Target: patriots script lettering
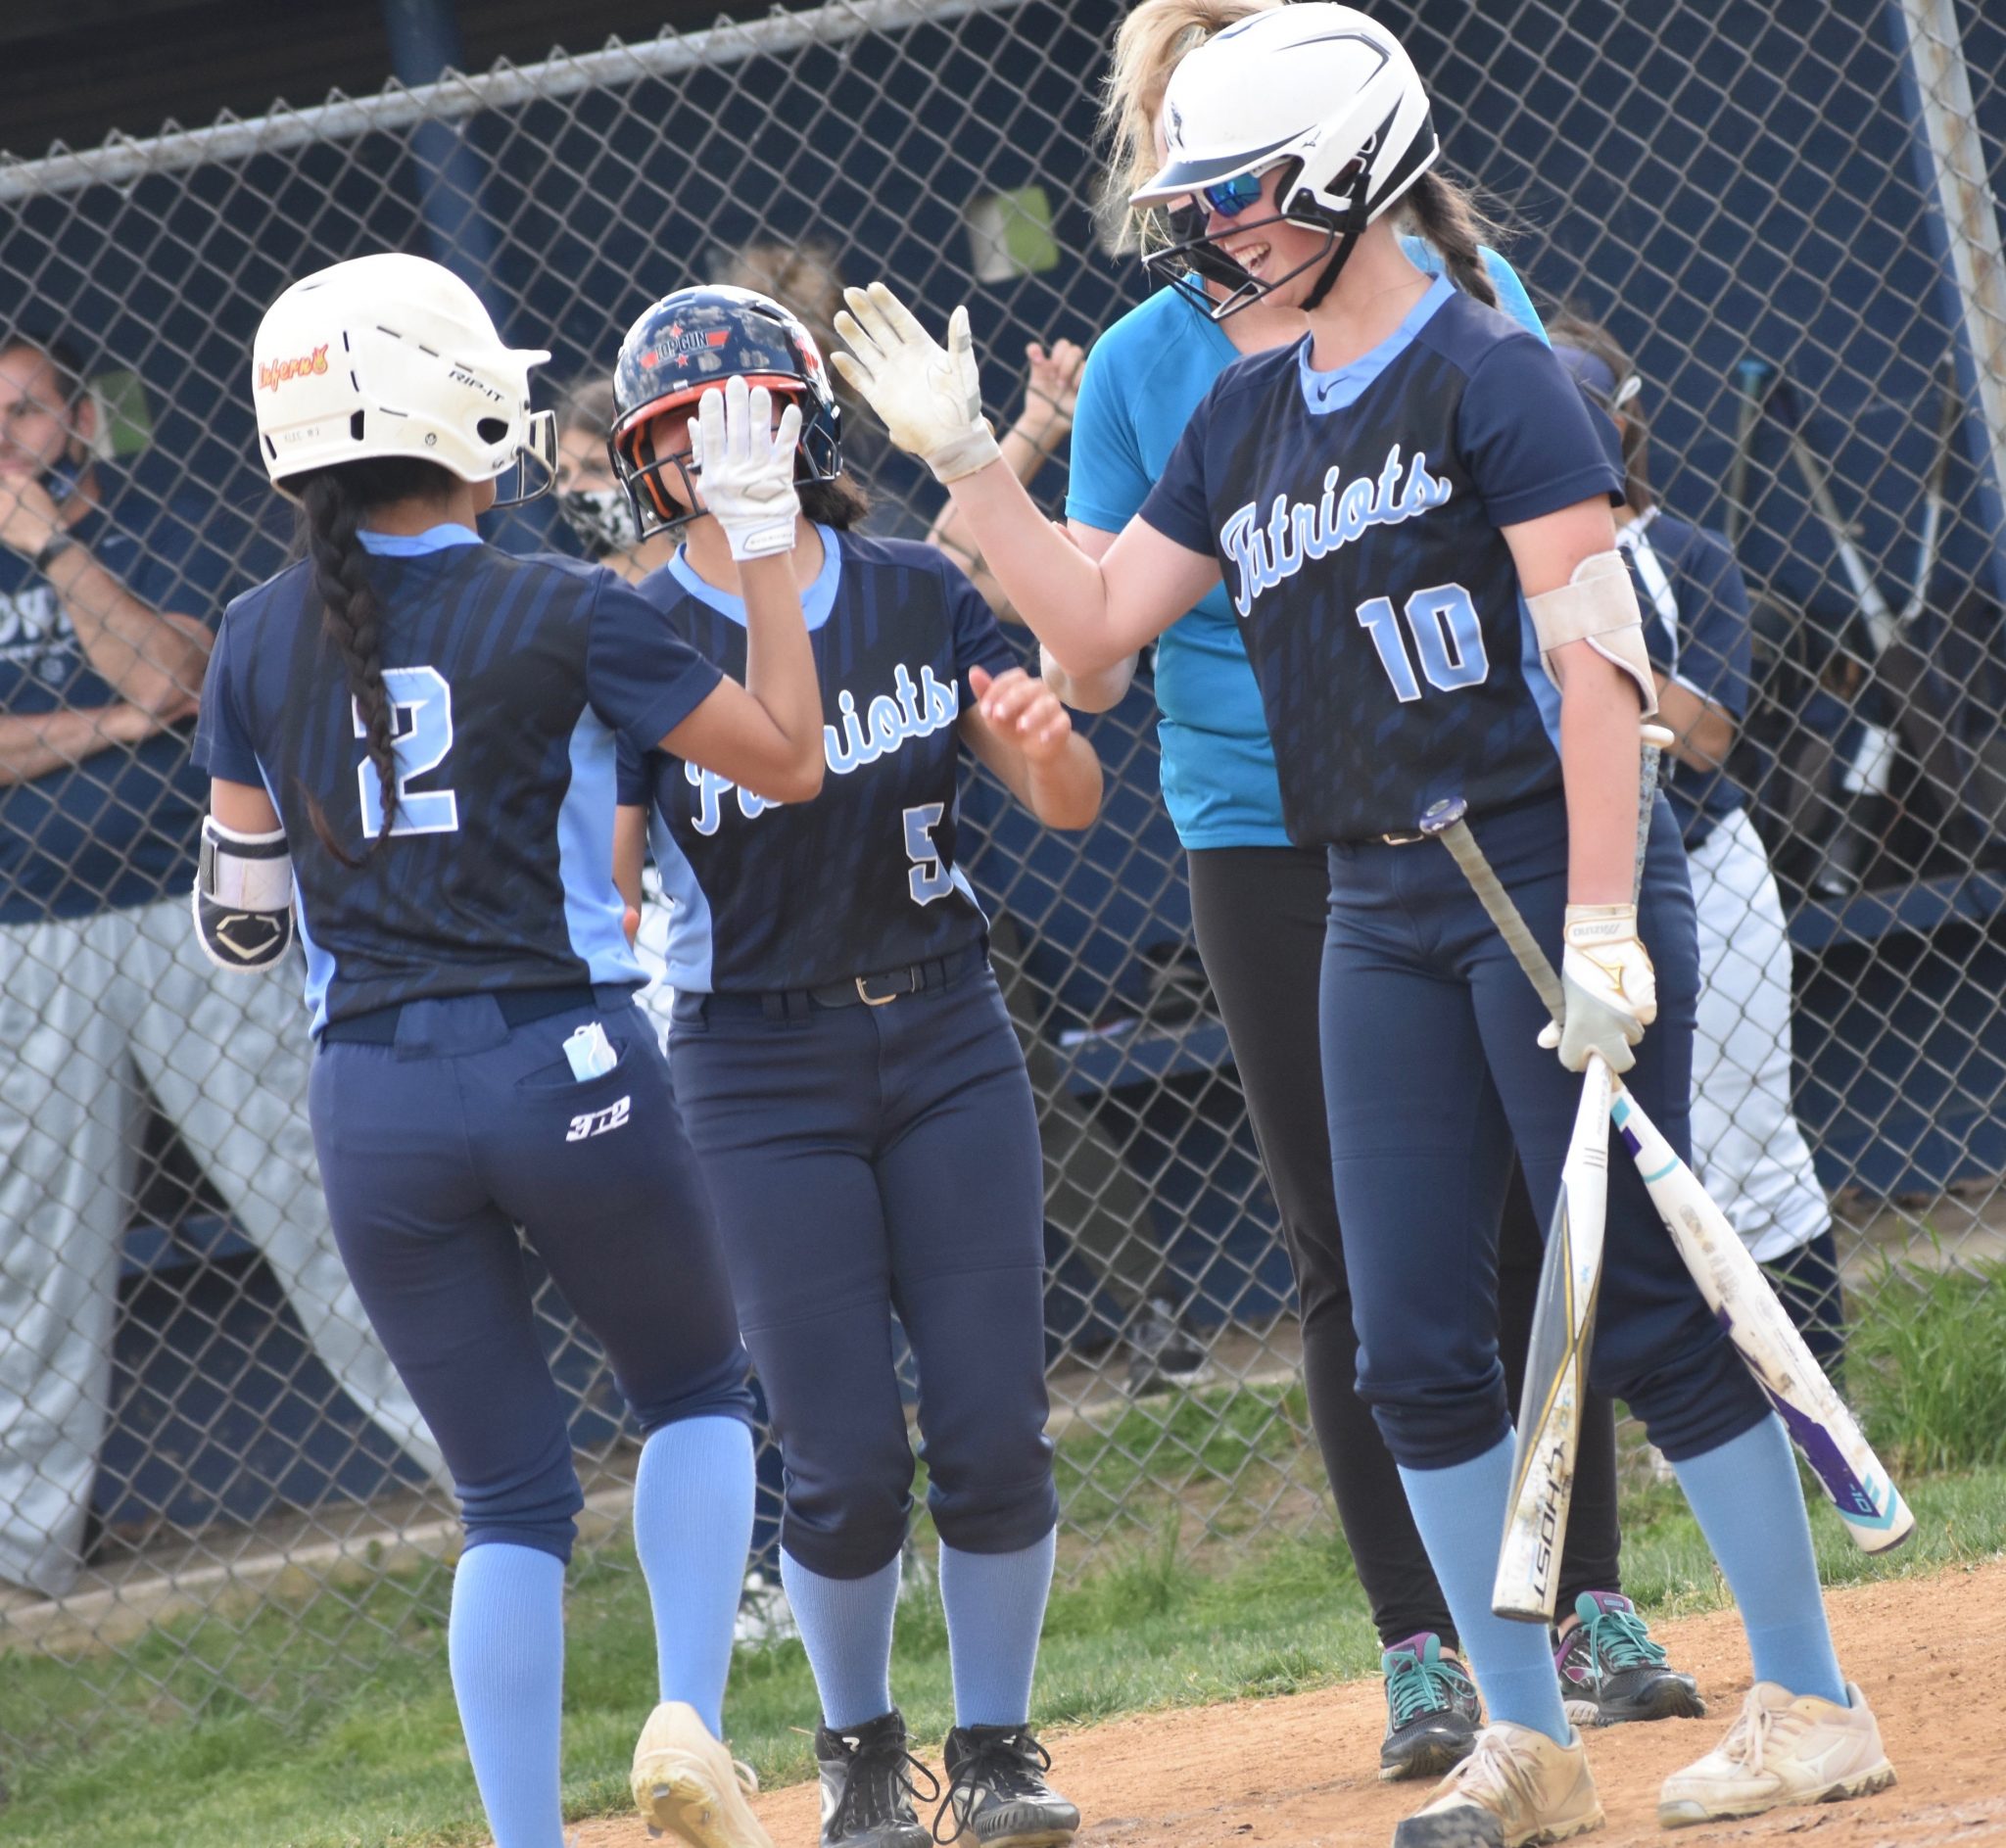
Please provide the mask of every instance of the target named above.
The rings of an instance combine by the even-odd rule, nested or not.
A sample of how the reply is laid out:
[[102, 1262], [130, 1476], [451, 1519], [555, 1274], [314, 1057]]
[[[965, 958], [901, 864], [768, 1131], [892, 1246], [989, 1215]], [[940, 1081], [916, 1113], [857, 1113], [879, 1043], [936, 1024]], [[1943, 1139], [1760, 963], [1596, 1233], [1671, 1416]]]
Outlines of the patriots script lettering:
[[[854, 695], [845, 688], [836, 699], [841, 724], [824, 724], [826, 765], [834, 775], [847, 775], [899, 749], [908, 739], [927, 736], [959, 719], [959, 681], [938, 679], [931, 666], [922, 666], [917, 682], [902, 662], [893, 674], [894, 694], [877, 694], [860, 713]], [[735, 792], [740, 813], [751, 820], [775, 804], [695, 764], [685, 764], [685, 776], [696, 792], [694, 828], [705, 836], [715, 833], [721, 823], [723, 796]]]
[[1220, 529], [1220, 546], [1238, 569], [1234, 602], [1240, 618], [1248, 618], [1259, 595], [1299, 571], [1306, 560], [1320, 558], [1339, 549], [1372, 526], [1399, 523], [1444, 504], [1453, 494], [1450, 482], [1429, 473], [1424, 452], [1416, 452], [1402, 483], [1402, 450], [1394, 445], [1376, 478], [1361, 475], [1345, 484], [1336, 465], [1325, 472], [1321, 500], [1312, 503], [1276, 495], [1264, 524], [1258, 503], [1250, 502], [1230, 515]]

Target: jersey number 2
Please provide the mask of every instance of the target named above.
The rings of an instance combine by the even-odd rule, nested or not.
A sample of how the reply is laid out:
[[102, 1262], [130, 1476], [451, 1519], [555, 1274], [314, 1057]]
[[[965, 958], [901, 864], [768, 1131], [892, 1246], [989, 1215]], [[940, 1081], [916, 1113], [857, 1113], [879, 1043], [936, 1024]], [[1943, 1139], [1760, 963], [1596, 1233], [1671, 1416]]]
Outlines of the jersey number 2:
[[907, 808], [903, 811], [906, 850], [914, 865], [908, 876], [911, 894], [915, 903], [924, 906], [942, 898], [953, 888], [953, 876], [945, 866], [930, 832], [943, 818], [944, 804], [935, 802]]
[[[451, 685], [431, 666], [385, 669], [383, 679], [391, 706], [394, 739], [393, 751], [398, 767], [398, 806], [392, 835], [449, 832], [457, 830], [456, 793], [451, 788], [413, 793], [408, 782], [440, 766], [454, 741]], [[365, 838], [373, 839], [381, 832], [383, 818], [382, 783], [374, 764], [366, 760], [358, 769]], [[366, 736], [366, 725], [358, 701], [354, 710], [355, 736]]]
[[[1422, 671], [1430, 685], [1442, 690], [1453, 690], [1484, 682], [1490, 668], [1479, 622], [1467, 591], [1456, 583], [1414, 592], [1407, 599], [1403, 611]], [[1358, 621], [1368, 631], [1400, 702], [1419, 700], [1423, 693], [1406, 648], [1394, 607], [1388, 598], [1378, 597], [1358, 606]]]

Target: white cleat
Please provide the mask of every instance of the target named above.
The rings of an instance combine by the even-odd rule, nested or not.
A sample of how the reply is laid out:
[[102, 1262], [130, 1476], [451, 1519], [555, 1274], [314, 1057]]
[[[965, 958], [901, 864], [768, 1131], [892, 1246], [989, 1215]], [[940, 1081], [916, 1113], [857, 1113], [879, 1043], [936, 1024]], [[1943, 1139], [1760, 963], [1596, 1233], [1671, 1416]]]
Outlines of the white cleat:
[[664, 1702], [654, 1707], [635, 1749], [631, 1784], [636, 1804], [652, 1836], [667, 1836], [695, 1848], [774, 1848], [771, 1839], [744, 1799], [758, 1787], [750, 1768], [732, 1759], [725, 1745], [711, 1734], [693, 1707], [684, 1702]]
[[1754, 1816], [1779, 1807], [1840, 1801], [1885, 1789], [1896, 1782], [1874, 1717], [1857, 1685], [1847, 1684], [1847, 1707], [1813, 1696], [1794, 1696], [1775, 1682], [1757, 1682], [1745, 1697], [1742, 1712], [1722, 1742], [1698, 1761], [1667, 1778], [1661, 1788], [1657, 1820], [1666, 1827]]
[[1604, 1820], [1578, 1730], [1564, 1746], [1536, 1730], [1496, 1721], [1479, 1731], [1472, 1753], [1444, 1777], [1426, 1804], [1397, 1825], [1392, 1848], [1516, 1848], [1564, 1840], [1601, 1826]]

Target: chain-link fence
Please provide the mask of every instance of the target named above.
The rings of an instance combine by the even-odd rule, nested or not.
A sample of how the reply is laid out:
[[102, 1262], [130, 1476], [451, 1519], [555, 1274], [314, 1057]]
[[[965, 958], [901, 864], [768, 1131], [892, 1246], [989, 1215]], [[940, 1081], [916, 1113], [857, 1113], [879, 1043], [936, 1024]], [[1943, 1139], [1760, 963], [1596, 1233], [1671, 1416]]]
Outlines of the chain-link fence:
[[[0, 1641], [74, 1659], [76, 1695], [0, 1726], [22, 1743], [88, 1721], [117, 1683], [162, 1673], [135, 1638], [168, 1611], [210, 1611], [189, 1644], [227, 1686], [253, 1616], [317, 1594], [272, 1706], [342, 1643], [349, 1587], [456, 1540], [450, 1495], [334, 1260], [303, 1116], [310, 1049], [294, 984], [215, 977], [195, 952], [184, 902], [202, 787], [186, 767], [187, 627], [272, 567], [288, 541], [254, 459], [245, 355], [261, 309], [294, 276], [372, 248], [439, 254], [475, 280], [515, 343], [551, 347], [555, 383], [601, 376], [630, 318], [668, 288], [728, 274], [777, 287], [813, 320], [830, 278], [890, 280], [932, 320], [970, 301], [993, 414], [1017, 414], [1025, 342], [1087, 341], [1142, 296], [1142, 272], [1095, 251], [1088, 221], [1095, 86], [1119, 9], [1107, 0], [842, 0], [811, 11], [47, 160], [0, 163], [2, 318], [39, 343], [68, 422], [36, 466], [103, 500], [69, 560], [0, 523], [1, 1300]], [[1638, 369], [1660, 513], [1632, 531], [1648, 604], [1659, 602], [1674, 517], [1726, 531], [1754, 597], [1748, 711], [1699, 873], [1721, 1012], [1698, 1074], [1730, 1140], [1794, 1101], [1817, 1175], [1775, 1161], [1778, 1131], [1724, 1160], [1782, 1257], [1839, 1214], [1838, 1260], [1856, 1287], [1874, 1256], [1978, 1266], [2005, 1256], [2004, 807], [2006, 302], [1995, 199], [2006, 127], [2006, 30], [1955, 0], [1818, 5], [1423, 0], [1386, 8], [1432, 85], [1450, 159], [1505, 204], [1512, 259], [1542, 306], [1594, 315]], [[1299, 1390], [1289, 1270], [1222, 1022], [1194, 951], [1183, 856], [1162, 804], [1148, 672], [1121, 708], [1086, 725], [1109, 774], [1107, 813], [1082, 841], [1044, 835], [977, 778], [969, 861], [1038, 1091], [1048, 1168], [1049, 1334], [1069, 1564], [1174, 1519], [1194, 1540], [1321, 1520], [1321, 1476]], [[617, 1532], [636, 1452], [600, 1357], [547, 1292], [549, 1349], [575, 1405], [589, 1546]], [[850, 458], [878, 497], [877, 530], [924, 535], [941, 499], [858, 415]], [[1691, 636], [1678, 677], [1734, 704], [1713, 637]], [[502, 530], [506, 545], [569, 544], [544, 504]], [[1064, 443], [1033, 484], [1058, 508]], [[767, 1456], [761, 1541], [771, 1544], [776, 1470]], [[1795, 1287], [1829, 1288], [1799, 1250]], [[38, 435], [17, 407], [10, 455]]]

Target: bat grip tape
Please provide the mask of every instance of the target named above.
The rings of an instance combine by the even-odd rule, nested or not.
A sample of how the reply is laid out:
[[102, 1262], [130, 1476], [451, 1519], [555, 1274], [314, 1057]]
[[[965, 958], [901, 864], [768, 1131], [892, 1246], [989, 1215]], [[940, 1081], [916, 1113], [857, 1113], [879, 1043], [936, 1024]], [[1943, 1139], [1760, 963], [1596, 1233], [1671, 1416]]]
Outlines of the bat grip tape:
[[1440, 835], [1506, 945], [1510, 950], [1556, 1023], [1564, 1017], [1564, 995], [1557, 973], [1469, 831], [1466, 821], [1458, 820]]

